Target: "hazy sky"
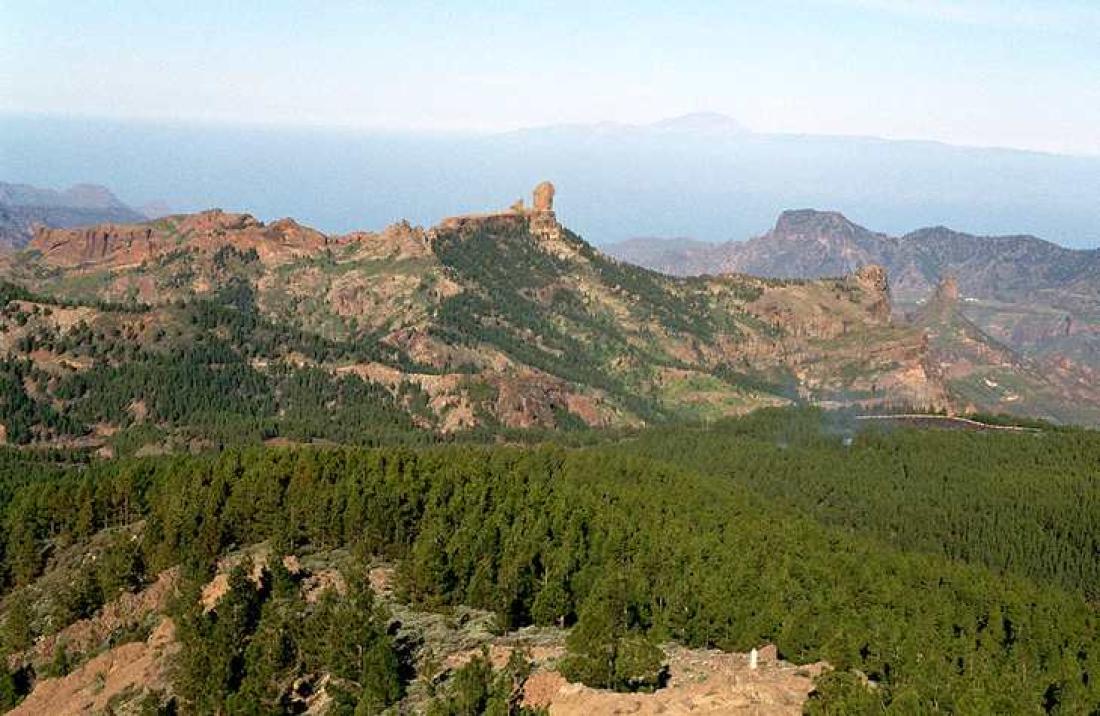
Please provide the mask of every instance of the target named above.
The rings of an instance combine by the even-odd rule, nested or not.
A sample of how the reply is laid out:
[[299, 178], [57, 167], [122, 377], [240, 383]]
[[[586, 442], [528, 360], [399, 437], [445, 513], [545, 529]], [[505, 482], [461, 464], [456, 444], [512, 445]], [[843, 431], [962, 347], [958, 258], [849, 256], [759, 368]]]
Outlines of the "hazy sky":
[[1100, 0], [831, 0], [744, 2], [522, 2], [293, 2], [232, 0], [60, 2], [0, 0], [0, 111], [120, 117], [447, 130], [500, 130], [555, 123], [610, 121], [641, 123], [698, 110], [728, 113], [755, 131], [873, 135], [1100, 155]]

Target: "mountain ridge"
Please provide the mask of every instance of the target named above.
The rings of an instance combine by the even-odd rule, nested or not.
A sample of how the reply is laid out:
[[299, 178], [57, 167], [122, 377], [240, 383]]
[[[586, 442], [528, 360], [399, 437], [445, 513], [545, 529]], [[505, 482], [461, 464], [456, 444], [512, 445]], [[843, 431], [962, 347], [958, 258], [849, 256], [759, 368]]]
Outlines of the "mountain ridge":
[[125, 223], [145, 220], [146, 216], [123, 203], [105, 186], [86, 183], [76, 184], [62, 191], [40, 188], [29, 185], [0, 182], [0, 250], [21, 248], [30, 242], [34, 235], [35, 227], [41, 225], [59, 228], [100, 224], [106, 222]]
[[[984, 337], [940, 331], [946, 340], [929, 343], [933, 327], [892, 315], [887, 271], [868, 265], [840, 278], [780, 281], [739, 274], [679, 279], [623, 263], [600, 252], [559, 222], [553, 207], [553, 186], [542, 184], [529, 207], [520, 202], [503, 210], [451, 217], [428, 229], [401, 222], [378, 232], [327, 235], [286, 218], [266, 224], [249, 215], [213, 210], [132, 224], [70, 229], [40, 228], [27, 250], [0, 258], [0, 276], [10, 282], [0, 319], [0, 346], [19, 410], [0, 415], [10, 440], [119, 442], [109, 436], [153, 429], [163, 442], [209, 433], [210, 405], [217, 406], [217, 423], [271, 438], [368, 439], [367, 420], [383, 419], [394, 428], [453, 435], [476, 430], [618, 427], [742, 414], [760, 407], [804, 403], [869, 410], [906, 406], [949, 411], [1009, 411], [1063, 421], [1100, 422], [1100, 395], [1081, 385], [1075, 368], [1048, 375], [1001, 357]], [[973, 387], [985, 379], [1017, 385], [1009, 400]], [[61, 405], [69, 418], [49, 417]]]
[[726, 272], [743, 272], [785, 278], [811, 278], [842, 274], [868, 262], [886, 266], [891, 278], [891, 294], [900, 311], [911, 310], [929, 297], [939, 281], [951, 274], [958, 279], [965, 312], [986, 332], [1016, 348], [1039, 355], [1056, 353], [1100, 366], [1100, 249], [1071, 249], [1030, 235], [976, 236], [937, 225], [894, 236], [871, 231], [834, 212], [799, 210], [781, 214], [770, 232], [745, 241], [706, 245], [638, 241], [606, 248], [614, 256], [676, 275], [718, 274]]
[[[687, 246], [692, 253], [699, 254], [715, 269], [751, 273], [779, 278], [813, 278], [836, 274], [810, 265], [791, 266], [781, 261], [768, 262], [768, 256], [754, 256], [749, 248], [767, 244], [767, 240], [793, 242], [805, 239], [835, 247], [840, 239], [854, 242], [863, 247], [876, 248], [883, 253], [864, 262], [883, 263], [891, 258], [889, 251], [898, 251], [907, 244], [926, 248], [944, 246], [957, 252], [952, 258], [961, 260], [975, 253], [974, 246], [986, 251], [992, 246], [1025, 250], [1061, 260], [1064, 266], [1077, 266], [1083, 271], [1091, 271], [1093, 262], [1100, 264], [1100, 249], [1082, 249], [1072, 248], [1028, 234], [976, 235], [939, 225], [922, 227], [898, 236], [870, 230], [852, 221], [839, 211], [811, 209], [791, 209], [780, 212], [772, 229], [764, 234], [744, 240], [732, 240], [720, 243], [706, 242], [685, 237], [667, 239], [658, 237], [632, 239], [602, 247], [610, 254], [629, 261], [650, 247], [659, 247], [670, 261], [677, 259], [680, 246]], [[672, 275], [691, 275], [698, 272], [699, 262], [684, 258], [681, 266], [673, 265]], [[859, 263], [850, 263], [841, 269], [841, 273], [859, 268]], [[929, 278], [923, 289], [931, 289], [937, 282]], [[1087, 267], [1079, 267], [1083, 259]], [[836, 262], [843, 257], [831, 257]]]

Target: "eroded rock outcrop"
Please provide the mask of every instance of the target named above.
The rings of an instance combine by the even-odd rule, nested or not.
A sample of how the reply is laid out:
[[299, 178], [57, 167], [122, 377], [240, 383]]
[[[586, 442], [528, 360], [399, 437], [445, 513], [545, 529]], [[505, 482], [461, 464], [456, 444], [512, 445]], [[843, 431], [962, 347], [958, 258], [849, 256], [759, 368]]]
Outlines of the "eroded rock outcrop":
[[869, 264], [860, 267], [853, 275], [854, 282], [867, 296], [866, 304], [871, 315], [882, 322], [890, 319], [891, 307], [888, 276], [885, 268], [876, 264]]
[[40, 228], [27, 248], [40, 252], [45, 263], [66, 268], [81, 267], [122, 268], [135, 266], [182, 249], [213, 253], [227, 245], [241, 251], [254, 250], [261, 261], [269, 264], [316, 252], [328, 244], [328, 238], [319, 231], [300, 225], [292, 219], [282, 219], [266, 225], [248, 214], [231, 213], [214, 209], [195, 214], [171, 217], [143, 224], [110, 224], [92, 227], [69, 229]]
[[503, 233], [527, 230], [533, 236], [543, 241], [545, 247], [557, 254], [572, 255], [560, 244], [562, 229], [553, 210], [553, 202], [556, 191], [554, 185], [548, 181], [543, 181], [533, 189], [531, 209], [526, 207], [522, 199], [515, 202], [506, 210], [466, 214], [444, 218], [438, 226], [428, 232], [429, 241], [437, 239], [441, 233], [464, 233], [478, 230]]
[[[560, 243], [561, 235], [561, 228], [556, 219], [553, 209], [553, 201], [555, 193], [554, 185], [548, 181], [544, 181], [535, 187], [533, 194], [533, 208], [529, 215], [529, 224], [532, 234], [546, 241], [556, 245]], [[554, 252], [561, 254], [560, 249], [565, 247], [558, 246], [559, 251]]]
[[68, 267], [114, 260], [137, 264], [153, 256], [159, 250], [152, 227], [139, 225], [107, 225], [74, 229], [54, 229], [39, 227], [27, 248], [41, 252], [43, 258], [47, 263]]
[[928, 301], [923, 312], [925, 320], [942, 320], [948, 318], [957, 311], [960, 299], [959, 286], [956, 278], [951, 274], [941, 279]]
[[399, 260], [424, 257], [430, 254], [430, 244], [424, 229], [412, 225], [407, 221], [401, 221], [387, 227], [380, 232], [358, 231], [338, 236], [330, 237], [330, 242], [339, 245], [354, 244], [361, 258]]
[[958, 302], [959, 298], [959, 290], [957, 278], [951, 274], [943, 278], [936, 289], [935, 295], [936, 299], [947, 303], [954, 304]]
[[555, 193], [555, 187], [550, 181], [543, 181], [536, 186], [533, 192], [533, 210], [537, 212], [546, 212], [553, 211], [553, 201]]

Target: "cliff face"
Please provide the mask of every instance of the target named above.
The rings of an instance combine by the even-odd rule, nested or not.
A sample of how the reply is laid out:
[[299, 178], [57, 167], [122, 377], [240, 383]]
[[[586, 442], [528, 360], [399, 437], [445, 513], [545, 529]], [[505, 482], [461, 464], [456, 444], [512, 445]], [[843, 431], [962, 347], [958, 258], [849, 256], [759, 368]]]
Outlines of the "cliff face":
[[39, 228], [27, 248], [41, 253], [43, 262], [59, 267], [108, 268], [124, 268], [159, 258], [181, 249], [211, 254], [227, 246], [243, 252], [255, 250], [264, 263], [280, 263], [297, 256], [309, 255], [323, 249], [329, 242], [326, 236], [317, 231], [300, 225], [291, 219], [283, 219], [266, 225], [247, 214], [227, 213], [216, 209], [196, 214], [170, 217], [146, 223], [127, 225], [109, 225], [72, 229]]
[[883, 322], [889, 321], [891, 313], [890, 288], [886, 268], [875, 264], [869, 264], [859, 267], [853, 276], [855, 285], [867, 294], [868, 311], [876, 319]]
[[154, 238], [153, 228], [144, 226], [121, 226], [108, 225], [76, 229], [61, 229], [39, 228], [27, 248], [41, 253], [46, 263], [57, 266], [72, 267], [88, 264], [137, 264], [154, 256], [162, 250], [163, 244], [159, 237]]

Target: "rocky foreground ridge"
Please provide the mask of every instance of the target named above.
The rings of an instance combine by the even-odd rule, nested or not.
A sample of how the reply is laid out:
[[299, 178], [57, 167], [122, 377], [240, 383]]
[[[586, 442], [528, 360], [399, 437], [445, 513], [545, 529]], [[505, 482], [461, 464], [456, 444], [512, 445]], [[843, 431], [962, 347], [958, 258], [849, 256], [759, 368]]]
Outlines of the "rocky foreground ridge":
[[[517, 686], [517, 701], [527, 707], [563, 716], [603, 713], [676, 714], [799, 714], [814, 688], [813, 679], [830, 668], [825, 662], [797, 666], [780, 659], [775, 646], [765, 645], [752, 655], [665, 645], [662, 650], [668, 665], [669, 682], [655, 693], [619, 693], [569, 682], [558, 670], [566, 650], [564, 629], [532, 626], [501, 634], [492, 628], [493, 614], [465, 607], [453, 609], [459, 618], [422, 609], [399, 601], [393, 587], [396, 572], [391, 564], [377, 564], [369, 570], [370, 586], [392, 616], [391, 626], [406, 643], [417, 645], [413, 658], [422, 678], [412, 683], [400, 706], [401, 713], [423, 713], [429, 701], [425, 681], [437, 686], [448, 681], [459, 668], [485, 653], [494, 669], [504, 669], [514, 651], [521, 650], [531, 661], [532, 673]], [[182, 597], [180, 568], [165, 570], [140, 592], [124, 592], [93, 616], [77, 621], [8, 657], [9, 664], [40, 673], [26, 699], [11, 711], [12, 715], [107, 713], [140, 713], [152, 703], [169, 703], [173, 696], [173, 660], [182, 648], [173, 616], [173, 600]], [[338, 555], [320, 554], [301, 560], [294, 554], [281, 559], [289, 571], [298, 578], [306, 603], [315, 604], [328, 593], [345, 599], [347, 587]], [[274, 559], [268, 545], [255, 545], [220, 560], [215, 576], [201, 591], [203, 609], [214, 610], [229, 592], [229, 571], [247, 557], [259, 567]], [[295, 712], [317, 714], [332, 713], [334, 700], [328, 689], [331, 676], [302, 678], [304, 685], [318, 687], [290, 696]], [[77, 664], [67, 674], [47, 676], [51, 659], [60, 648]], [[58, 570], [28, 589], [36, 591], [55, 588], [63, 570]], [[118, 645], [113, 644], [120, 634], [137, 636]]]
[[[960, 333], [938, 329], [948, 317], [907, 319], [893, 315], [887, 270], [869, 263], [841, 277], [813, 280], [774, 280], [738, 274], [679, 279], [622, 263], [599, 252], [561, 224], [553, 211], [554, 186], [542, 183], [528, 208], [522, 201], [502, 211], [448, 218], [428, 230], [401, 222], [381, 231], [329, 236], [288, 219], [265, 224], [251, 216], [214, 210], [135, 224], [109, 224], [77, 229], [39, 229], [26, 250], [0, 258], [0, 277], [32, 295], [10, 297], [0, 322], [0, 352], [34, 365], [21, 379], [29, 400], [84, 409], [83, 439], [94, 440], [143, 423], [171, 434], [189, 419], [163, 408], [168, 385], [132, 387], [140, 365], [178, 361], [187, 347], [219, 340], [219, 358], [187, 354], [213, 375], [236, 365], [258, 383], [284, 379], [288, 371], [317, 371], [328, 380], [357, 380], [384, 391], [418, 427], [443, 432], [496, 428], [639, 425], [645, 422], [739, 414], [758, 407], [804, 401], [834, 406], [905, 406], [941, 410], [1006, 410], [1060, 420], [1094, 420], [1100, 400], [1073, 364], [1057, 373], [986, 347], [995, 344], [979, 330]], [[109, 372], [128, 393], [111, 416], [93, 409], [96, 385]], [[276, 388], [271, 420], [277, 423], [298, 408], [289, 388]], [[35, 440], [58, 437], [57, 428], [23, 430]], [[1009, 394], [988, 389], [989, 382], [1015, 386]], [[954, 337], [966, 334], [968, 349], [960, 350]]]

